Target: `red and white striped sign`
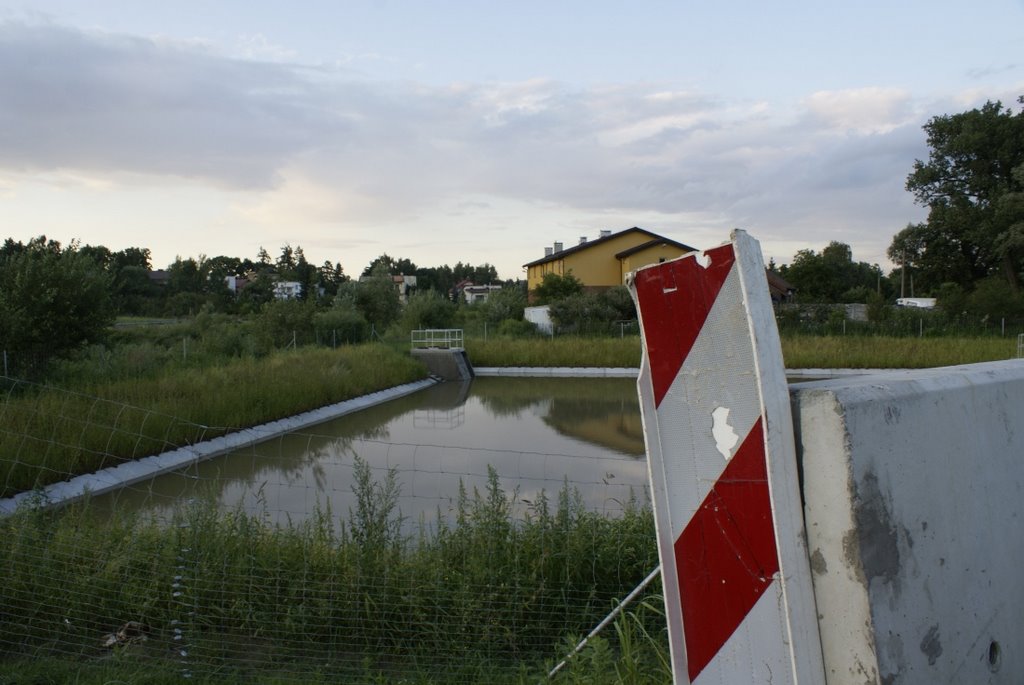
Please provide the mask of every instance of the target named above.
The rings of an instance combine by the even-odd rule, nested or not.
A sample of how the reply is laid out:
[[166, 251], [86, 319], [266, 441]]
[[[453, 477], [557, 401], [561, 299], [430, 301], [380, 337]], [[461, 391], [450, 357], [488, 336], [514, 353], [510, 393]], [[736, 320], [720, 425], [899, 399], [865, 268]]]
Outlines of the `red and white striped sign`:
[[706, 266], [696, 254], [638, 270], [629, 281], [642, 327], [644, 356], [638, 384], [647, 446], [675, 682], [728, 684], [824, 682], [824, 676], [802, 518], [787, 382], [759, 244], [739, 229], [729, 243], [705, 252]]

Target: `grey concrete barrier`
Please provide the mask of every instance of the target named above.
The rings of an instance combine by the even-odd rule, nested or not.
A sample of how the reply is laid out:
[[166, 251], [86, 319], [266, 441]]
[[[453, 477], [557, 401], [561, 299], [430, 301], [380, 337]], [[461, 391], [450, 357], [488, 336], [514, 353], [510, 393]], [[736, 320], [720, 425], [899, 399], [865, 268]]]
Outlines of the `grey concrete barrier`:
[[828, 684], [983, 683], [1020, 683], [1024, 677], [1024, 436], [1024, 360], [1008, 361], [916, 371], [903, 371], [790, 386], [798, 454], [802, 467], [805, 522], [826, 675]]

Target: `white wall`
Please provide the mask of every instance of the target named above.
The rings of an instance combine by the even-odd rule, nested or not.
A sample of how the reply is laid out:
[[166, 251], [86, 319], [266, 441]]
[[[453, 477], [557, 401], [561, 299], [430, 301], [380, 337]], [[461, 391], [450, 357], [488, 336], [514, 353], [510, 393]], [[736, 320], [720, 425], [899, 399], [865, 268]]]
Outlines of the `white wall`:
[[553, 324], [550, 318], [548, 305], [542, 305], [544, 306], [526, 307], [524, 311], [524, 319], [536, 325], [539, 330], [547, 334], [551, 333], [553, 328]]

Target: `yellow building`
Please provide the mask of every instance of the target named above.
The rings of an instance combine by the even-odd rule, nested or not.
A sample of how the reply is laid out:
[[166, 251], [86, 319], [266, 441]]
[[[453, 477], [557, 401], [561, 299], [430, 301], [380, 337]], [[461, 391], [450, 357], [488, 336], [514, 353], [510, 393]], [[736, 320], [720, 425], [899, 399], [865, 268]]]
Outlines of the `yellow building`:
[[646, 265], [665, 261], [695, 251], [693, 247], [674, 241], [641, 228], [635, 227], [615, 233], [602, 230], [599, 238], [588, 241], [586, 237], [581, 237], [578, 244], [567, 248], [557, 242], [551, 247], [545, 247], [545, 257], [524, 265], [527, 270], [528, 289], [532, 300], [533, 292], [547, 273], [565, 275], [571, 272], [573, 276], [581, 281], [586, 290], [596, 291], [624, 284], [627, 273]]

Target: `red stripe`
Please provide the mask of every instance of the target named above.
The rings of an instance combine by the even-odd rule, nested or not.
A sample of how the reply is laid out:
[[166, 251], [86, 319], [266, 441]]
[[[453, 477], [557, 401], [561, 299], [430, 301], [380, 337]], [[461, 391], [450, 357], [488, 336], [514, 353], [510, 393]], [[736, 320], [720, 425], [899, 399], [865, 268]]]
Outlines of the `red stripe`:
[[635, 285], [644, 333], [644, 339], [651, 371], [655, 405], [659, 405], [673, 382], [702, 328], [735, 259], [732, 244], [725, 245], [705, 251], [711, 262], [706, 268], [691, 256], [637, 272]]
[[724, 645], [771, 583], [779, 569], [767, 476], [762, 422], [760, 417], [751, 431], [674, 545], [682, 608], [689, 677], [694, 680]]

